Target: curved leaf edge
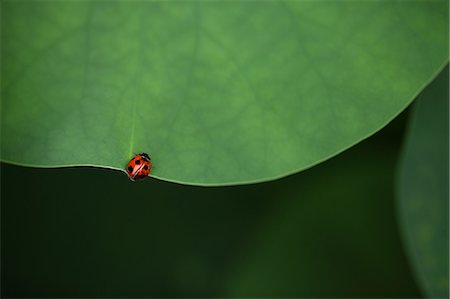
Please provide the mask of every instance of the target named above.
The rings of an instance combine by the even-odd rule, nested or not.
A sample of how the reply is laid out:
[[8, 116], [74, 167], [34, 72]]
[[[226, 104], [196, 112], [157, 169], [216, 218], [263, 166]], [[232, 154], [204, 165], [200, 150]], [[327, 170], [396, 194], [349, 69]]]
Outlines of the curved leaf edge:
[[[401, 109], [378, 128], [345, 147], [309, 165], [299, 169], [294, 169], [286, 172], [280, 175], [255, 180], [218, 183], [202, 183], [173, 180], [166, 178], [153, 175], [149, 175], [149, 177], [166, 182], [192, 186], [211, 187], [232, 186], [254, 184], [263, 183], [284, 178], [309, 169], [330, 159], [340, 154], [373, 135], [381, 130], [392, 121], [400, 114], [409, 107], [420, 94], [441, 72], [445, 68], [449, 62], [447, 57], [438, 69], [435, 72], [413, 95], [411, 99]], [[62, 168], [85, 167], [89, 167], [106, 169], [120, 171], [126, 174], [125, 167], [128, 161], [124, 161], [124, 168], [120, 168], [103, 165], [98, 165], [86, 163], [87, 164], [48, 165], [44, 165], [20, 163], [3, 159], [0, 156], [0, 162], [24, 167], [45, 168]]]

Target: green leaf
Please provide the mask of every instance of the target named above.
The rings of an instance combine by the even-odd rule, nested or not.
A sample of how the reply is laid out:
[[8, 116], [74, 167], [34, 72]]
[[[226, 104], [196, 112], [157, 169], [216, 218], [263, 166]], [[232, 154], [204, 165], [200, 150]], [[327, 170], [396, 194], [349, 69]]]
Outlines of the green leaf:
[[447, 66], [431, 85], [419, 96], [414, 105], [414, 112], [411, 119], [398, 179], [398, 211], [401, 219], [400, 224], [403, 232], [405, 245], [418, 281], [428, 297], [435, 298], [448, 298], [449, 294], [449, 261], [448, 257], [449, 249], [449, 213], [449, 167], [449, 145], [449, 101], [449, 79]]
[[2, 1], [2, 95], [2, 161], [23, 165], [46, 167], [77, 165], [91, 165], [122, 169], [135, 152], [148, 152], [154, 161], [152, 175], [165, 180], [195, 184], [234, 184], [274, 179], [308, 168], [342, 151], [377, 131], [402, 111], [448, 61], [448, 1], [143, 1]]

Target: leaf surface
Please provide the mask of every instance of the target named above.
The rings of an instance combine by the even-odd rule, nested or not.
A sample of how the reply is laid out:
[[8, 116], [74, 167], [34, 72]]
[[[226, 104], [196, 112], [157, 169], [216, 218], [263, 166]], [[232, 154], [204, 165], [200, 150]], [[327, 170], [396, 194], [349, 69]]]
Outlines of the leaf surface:
[[184, 1], [3, 1], [2, 6], [2, 90], [2, 161], [24, 165], [43, 167], [86, 165], [123, 169], [134, 153], [147, 152], [153, 159], [152, 175], [165, 180], [202, 185], [220, 185], [264, 181], [291, 174], [312, 166], [342, 151], [377, 131], [402, 111], [448, 60], [448, 1]]

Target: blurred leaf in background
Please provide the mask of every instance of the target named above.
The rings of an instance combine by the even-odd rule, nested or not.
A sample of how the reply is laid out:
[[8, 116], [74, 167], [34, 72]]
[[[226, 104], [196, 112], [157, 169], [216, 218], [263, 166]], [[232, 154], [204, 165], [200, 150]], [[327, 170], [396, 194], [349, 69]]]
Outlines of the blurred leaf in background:
[[448, 1], [137, 1], [6, 1], [2, 2], [1, 28], [2, 134], [1, 160], [15, 164], [38, 166], [92, 165], [122, 169], [135, 152], [148, 152], [154, 160], [154, 177], [193, 184], [234, 184], [268, 180], [303, 170], [340, 152], [377, 131], [403, 110], [448, 61]]
[[449, 167], [449, 76], [448, 67], [427, 87], [414, 104], [401, 164], [398, 180], [398, 210], [400, 218], [400, 223], [408, 253], [418, 281], [428, 297], [433, 298], [448, 298], [449, 293]]
[[2, 296], [10, 297], [249, 297], [420, 297], [406, 260], [396, 225], [393, 191], [394, 171], [405, 120], [405, 114], [374, 136], [332, 159], [304, 172], [271, 182], [242, 186], [208, 188], [179, 185], [152, 179], [139, 183], [131, 183], [123, 173], [89, 168], [37, 169], [2, 164]]

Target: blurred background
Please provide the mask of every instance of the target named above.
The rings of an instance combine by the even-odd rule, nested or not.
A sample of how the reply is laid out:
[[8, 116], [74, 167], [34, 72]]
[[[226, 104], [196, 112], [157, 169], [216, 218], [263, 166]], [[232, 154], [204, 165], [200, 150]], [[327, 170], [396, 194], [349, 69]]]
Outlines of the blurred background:
[[87, 167], [52, 169], [28, 168], [1, 164], [2, 202], [2, 297], [415, 297], [422, 296], [414, 279], [403, 248], [396, 217], [394, 197], [394, 178], [408, 116], [408, 109], [381, 131], [343, 153], [306, 171], [271, 182], [243, 186], [221, 187], [198, 187], [179, 185], [151, 179], [133, 184], [122, 172]]

